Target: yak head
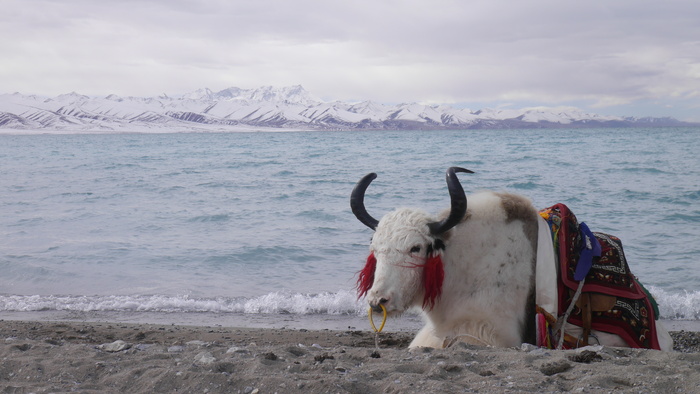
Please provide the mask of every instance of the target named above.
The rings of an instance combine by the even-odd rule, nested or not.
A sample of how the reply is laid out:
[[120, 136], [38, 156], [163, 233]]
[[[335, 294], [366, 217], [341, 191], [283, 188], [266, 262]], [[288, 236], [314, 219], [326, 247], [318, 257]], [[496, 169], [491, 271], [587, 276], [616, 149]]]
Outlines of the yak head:
[[370, 183], [376, 178], [376, 174], [371, 173], [362, 178], [355, 187], [351, 196], [351, 208], [358, 220], [375, 231], [370, 247], [370, 253], [364, 268], [360, 271], [357, 283], [359, 297], [366, 296], [370, 306], [380, 312], [382, 304], [388, 312], [401, 313], [413, 305], [422, 303], [423, 308], [432, 309], [441, 294], [444, 274], [441, 256], [445, 248], [444, 239], [448, 231], [462, 220], [466, 212], [467, 202], [465, 194], [455, 172], [473, 172], [464, 168], [452, 167], [447, 170], [446, 179], [451, 199], [451, 211], [444, 220], [436, 221], [423, 211], [417, 209], [401, 208], [387, 214], [379, 221], [370, 216], [364, 206], [364, 194]]

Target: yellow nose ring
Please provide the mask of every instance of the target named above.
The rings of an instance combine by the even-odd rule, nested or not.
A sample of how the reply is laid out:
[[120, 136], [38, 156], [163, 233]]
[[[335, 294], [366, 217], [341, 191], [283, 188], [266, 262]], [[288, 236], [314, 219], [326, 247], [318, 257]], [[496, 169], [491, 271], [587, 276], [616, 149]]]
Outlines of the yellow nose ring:
[[370, 324], [373, 330], [377, 333], [381, 332], [383, 329], [387, 319], [387, 311], [384, 305], [380, 303], [379, 307], [380, 306], [383, 312], [383, 319], [379, 329], [377, 329], [373, 320], [373, 309], [369, 307], [368, 313]]

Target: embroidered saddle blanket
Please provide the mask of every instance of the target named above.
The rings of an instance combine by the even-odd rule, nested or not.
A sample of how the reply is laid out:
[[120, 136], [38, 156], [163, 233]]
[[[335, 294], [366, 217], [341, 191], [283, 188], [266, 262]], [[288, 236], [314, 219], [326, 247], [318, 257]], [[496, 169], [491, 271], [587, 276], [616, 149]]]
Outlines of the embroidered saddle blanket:
[[[572, 302], [581, 301], [573, 299], [583, 278], [583, 285], [581, 291], [589, 305], [582, 309], [578, 302], [572, 310], [567, 322], [582, 327], [589, 325], [591, 329], [618, 335], [631, 347], [659, 349], [655, 321], [658, 317], [658, 308], [654, 299], [631, 272], [624, 254], [621, 241], [616, 237], [607, 234], [590, 232], [584, 222], [579, 224], [575, 215], [563, 204], [556, 204], [539, 212], [550, 227], [559, 270], [558, 291], [558, 315], [563, 317]], [[577, 347], [568, 339], [564, 347]]]

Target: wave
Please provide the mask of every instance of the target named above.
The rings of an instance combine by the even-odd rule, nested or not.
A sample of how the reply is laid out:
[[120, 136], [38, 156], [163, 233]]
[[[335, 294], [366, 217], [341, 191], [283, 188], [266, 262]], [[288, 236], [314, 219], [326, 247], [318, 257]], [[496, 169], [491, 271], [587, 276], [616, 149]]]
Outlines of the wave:
[[186, 221], [191, 222], [198, 222], [202, 223], [211, 222], [222, 222], [229, 221], [231, 217], [230, 215], [226, 214], [215, 214], [211, 215], [202, 215], [194, 217], [191, 218]]
[[[139, 312], [194, 313], [201, 312], [254, 314], [304, 315], [347, 315], [360, 316], [365, 314], [367, 307], [365, 301], [357, 299], [355, 291], [342, 290], [334, 293], [305, 294], [286, 292], [274, 292], [255, 297], [226, 297], [200, 298], [187, 295], [110, 295], [106, 296], [12, 295], [0, 295], [0, 311], [17, 312], [60, 311], [85, 312]], [[670, 320], [700, 320], [700, 291], [672, 293], [651, 286], [650, 290], [660, 307], [660, 318]]]
[[0, 295], [0, 311], [17, 312], [60, 311], [91, 312], [97, 311], [114, 312], [161, 312], [176, 313], [201, 312], [259, 314], [292, 314], [303, 315], [318, 314], [341, 315], [359, 315], [364, 313], [366, 308], [364, 303], [357, 300], [356, 293], [349, 291], [341, 291], [334, 293], [306, 294], [275, 292], [253, 298], [237, 297], [232, 298], [226, 297], [200, 298], [183, 295], [170, 296], [166, 295], [119, 295], [97, 296], [29, 295]]
[[651, 286], [649, 290], [657, 302], [659, 307], [661, 318], [671, 320], [700, 320], [700, 291], [685, 291], [682, 293], [674, 293], [668, 292], [657, 287]]

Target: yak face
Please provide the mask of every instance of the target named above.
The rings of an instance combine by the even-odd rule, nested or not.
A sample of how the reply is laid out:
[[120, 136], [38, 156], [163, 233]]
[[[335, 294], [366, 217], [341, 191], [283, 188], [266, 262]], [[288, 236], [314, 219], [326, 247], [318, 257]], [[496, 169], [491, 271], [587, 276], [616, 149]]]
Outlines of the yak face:
[[388, 312], [403, 312], [409, 307], [420, 303], [420, 297], [423, 296], [423, 307], [432, 308], [441, 295], [444, 276], [441, 254], [445, 247], [442, 239], [448, 235], [450, 230], [464, 219], [467, 209], [467, 199], [456, 173], [472, 173], [472, 171], [459, 167], [450, 167], [446, 172], [446, 181], [451, 201], [451, 207], [448, 215], [440, 221], [434, 221], [423, 211], [412, 209], [399, 209], [386, 215], [379, 221], [372, 217], [364, 207], [365, 190], [378, 175], [370, 173], [361, 178], [352, 191], [350, 202], [352, 211], [359, 221], [375, 231], [366, 265], [360, 273], [358, 280], [359, 296], [367, 295], [369, 303], [375, 310], [381, 311], [380, 305], [384, 306]]
[[403, 208], [385, 215], [378, 224], [371, 243], [369, 256], [365, 267], [360, 273], [358, 281], [358, 289], [361, 296], [366, 294], [369, 305], [376, 310], [381, 311], [380, 304], [384, 306], [389, 313], [400, 313], [412, 306], [421, 304], [425, 308], [432, 308], [440, 295], [444, 276], [441, 256], [444, 245], [443, 241], [431, 234], [428, 224], [434, 221], [424, 211]]

